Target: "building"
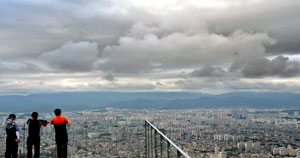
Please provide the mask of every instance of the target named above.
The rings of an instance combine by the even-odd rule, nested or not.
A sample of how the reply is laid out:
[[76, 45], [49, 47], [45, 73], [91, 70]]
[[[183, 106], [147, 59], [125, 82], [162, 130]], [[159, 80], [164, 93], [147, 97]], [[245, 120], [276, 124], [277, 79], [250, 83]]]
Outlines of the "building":
[[218, 156], [218, 158], [227, 158], [227, 153], [225, 152], [220, 152]]

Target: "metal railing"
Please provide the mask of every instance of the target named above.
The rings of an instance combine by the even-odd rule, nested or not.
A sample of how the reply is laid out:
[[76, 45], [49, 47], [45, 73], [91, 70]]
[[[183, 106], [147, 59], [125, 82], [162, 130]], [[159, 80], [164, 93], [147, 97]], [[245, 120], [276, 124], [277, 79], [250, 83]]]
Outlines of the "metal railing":
[[[175, 157], [179, 158], [181, 157], [188, 158], [192, 158], [186, 153], [171, 140], [149, 121], [147, 120], [145, 120], [145, 146], [145, 157], [148, 158], [166, 158]], [[176, 152], [171, 152], [174, 151]], [[159, 145], [158, 143], [159, 141]]]

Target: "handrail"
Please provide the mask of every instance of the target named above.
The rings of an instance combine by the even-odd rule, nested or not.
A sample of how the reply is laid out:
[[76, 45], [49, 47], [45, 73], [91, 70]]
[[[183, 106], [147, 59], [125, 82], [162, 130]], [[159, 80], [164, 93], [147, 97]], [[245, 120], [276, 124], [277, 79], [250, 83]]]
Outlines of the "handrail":
[[171, 140], [156, 127], [149, 121], [147, 120], [144, 121], [148, 124], [161, 136], [169, 143], [177, 150], [177, 154], [180, 154], [179, 156], [180, 157], [180, 155], [181, 155], [185, 157], [186, 158], [191, 158], [190, 156], [179, 147]]

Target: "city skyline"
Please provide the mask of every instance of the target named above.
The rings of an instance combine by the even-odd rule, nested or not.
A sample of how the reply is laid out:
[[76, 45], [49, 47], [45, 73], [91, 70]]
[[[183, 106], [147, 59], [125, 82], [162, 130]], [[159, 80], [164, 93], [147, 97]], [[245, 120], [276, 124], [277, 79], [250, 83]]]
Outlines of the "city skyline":
[[299, 93], [300, 85], [300, 32], [299, 28], [300, 20], [300, 2], [296, 0], [285, 1], [257, 0], [242, 1], [234, 0], [189, 0], [185, 1], [173, 0], [153, 1], [149, 2], [134, 0], [126, 0], [120, 1], [114, 0], [70, 1], [49, 0], [45, 1], [29, 0], [24, 1], [10, 0], [0, 1], [0, 95], [43, 93], [70, 91], [178, 91], [209, 93], [221, 93], [237, 91], [272, 92], [288, 92]]
[[[300, 122], [299, 110], [281, 109], [230, 108], [206, 109], [200, 108], [195, 109], [167, 110], [153, 109], [149, 110], [136, 110], [113, 108], [107, 108], [99, 110], [89, 110], [69, 112], [63, 111], [64, 116], [69, 117], [72, 125], [68, 127], [69, 139], [69, 155], [73, 158], [85, 157], [85, 154], [92, 158], [103, 157], [145, 157], [145, 129], [144, 124], [147, 119], [159, 129], [164, 131], [167, 137], [175, 143], [190, 156], [194, 158], [205, 157], [213, 158], [240, 157], [258, 157], [262, 158], [281, 157], [291, 157], [300, 158], [299, 126]], [[53, 126], [49, 125], [41, 130], [41, 157], [52, 157], [55, 152], [54, 131]], [[30, 113], [17, 113], [17, 122], [21, 128], [24, 122], [30, 117]], [[21, 136], [22, 140], [19, 149], [20, 153], [26, 153], [26, 146], [23, 146], [23, 140], [28, 131], [22, 131]], [[49, 120], [54, 117], [54, 113], [40, 113], [39, 118]], [[170, 151], [171, 157], [176, 157], [176, 149], [171, 146]], [[0, 158], [4, 153], [5, 147], [0, 143]], [[5, 138], [5, 131], [1, 129], [0, 134], [1, 141]], [[0, 112], [0, 119], [6, 119], [7, 113]], [[166, 142], [162, 141], [163, 149], [167, 146]], [[166, 149], [163, 150], [163, 154], [166, 158]], [[154, 141], [152, 141], [152, 148], [154, 148]], [[159, 144], [156, 150], [160, 151]]]

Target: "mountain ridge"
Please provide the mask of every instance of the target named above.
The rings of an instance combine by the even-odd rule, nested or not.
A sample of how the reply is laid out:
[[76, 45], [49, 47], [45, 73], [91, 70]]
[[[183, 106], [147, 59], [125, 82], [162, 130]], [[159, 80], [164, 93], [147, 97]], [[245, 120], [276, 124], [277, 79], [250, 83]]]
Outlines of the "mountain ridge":
[[184, 92], [63, 92], [59, 93], [39, 94], [32, 94], [24, 96], [13, 95], [7, 96], [0, 96], [0, 105], [1, 109], [0, 112], [12, 112], [35, 111], [51, 111], [55, 108], [61, 108], [67, 110], [73, 110], [96, 109], [110, 107], [132, 109], [149, 109], [153, 108], [158, 109], [199, 108], [215, 108], [238, 107], [269, 108], [300, 107], [300, 94], [285, 92], [235, 92], [219, 94], [208, 94]]

